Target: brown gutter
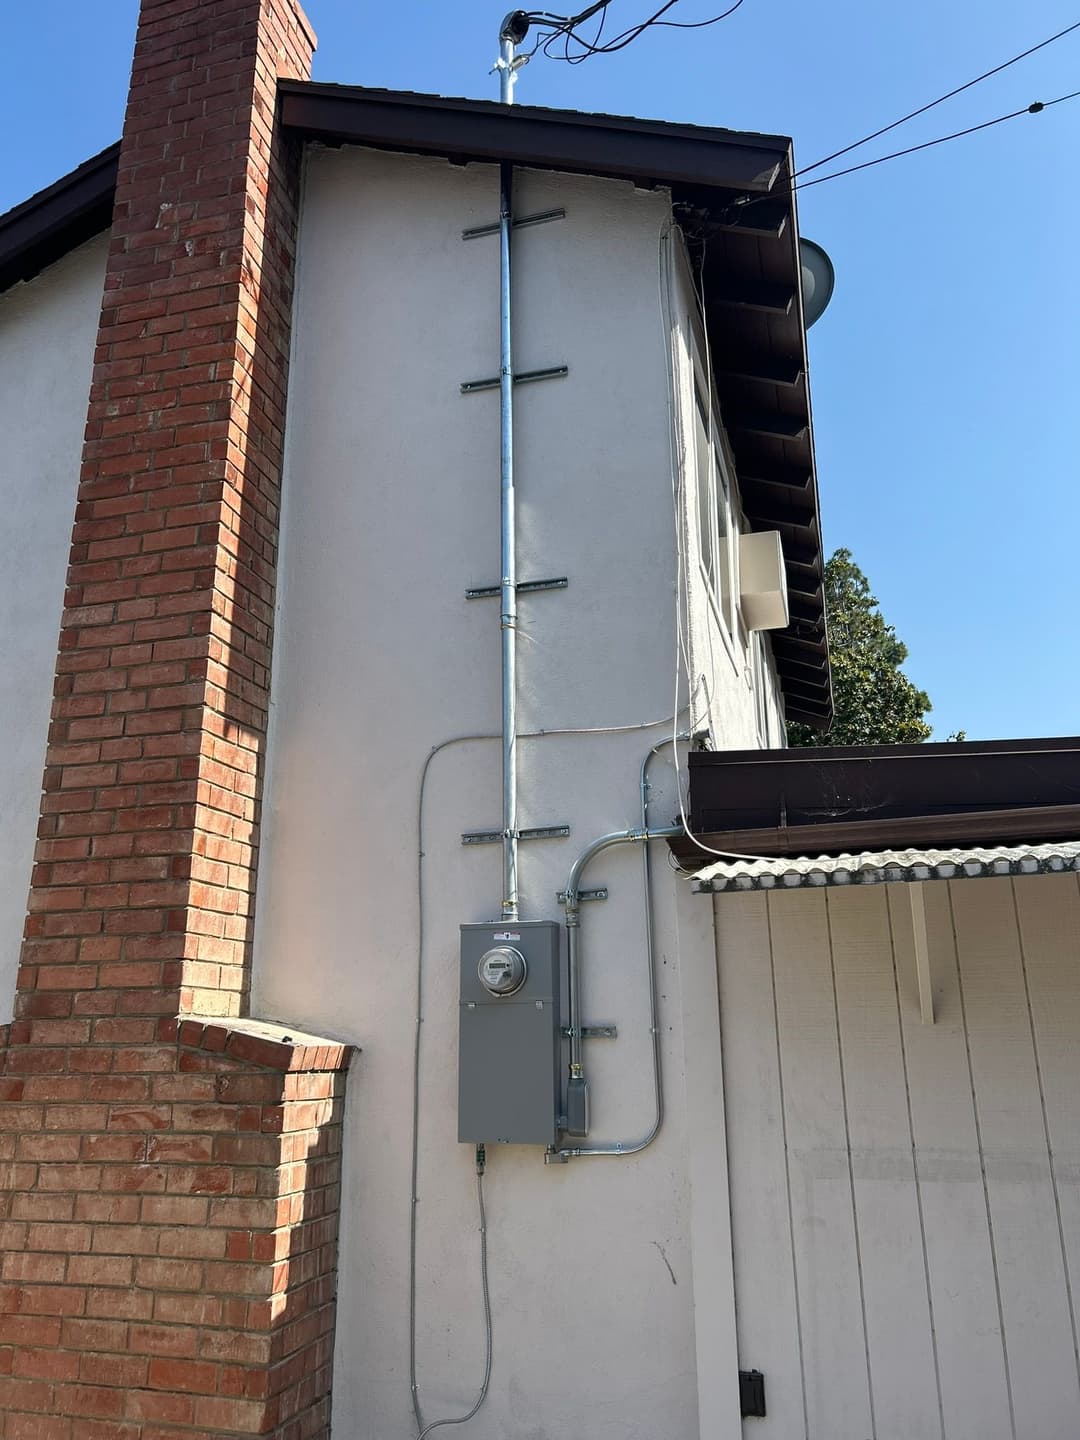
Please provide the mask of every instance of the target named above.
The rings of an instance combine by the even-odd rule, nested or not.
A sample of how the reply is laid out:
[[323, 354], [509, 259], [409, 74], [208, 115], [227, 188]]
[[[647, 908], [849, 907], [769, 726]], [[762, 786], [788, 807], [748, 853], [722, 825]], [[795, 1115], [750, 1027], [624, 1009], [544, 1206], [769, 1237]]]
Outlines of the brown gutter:
[[[911, 846], [1044, 841], [1080, 837], [1080, 738], [1064, 738], [871, 747], [849, 747], [693, 754], [689, 757], [690, 828], [706, 848], [762, 856], [812, 856]], [[677, 840], [672, 847], [681, 860], [700, 865], [704, 851], [688, 840]]]

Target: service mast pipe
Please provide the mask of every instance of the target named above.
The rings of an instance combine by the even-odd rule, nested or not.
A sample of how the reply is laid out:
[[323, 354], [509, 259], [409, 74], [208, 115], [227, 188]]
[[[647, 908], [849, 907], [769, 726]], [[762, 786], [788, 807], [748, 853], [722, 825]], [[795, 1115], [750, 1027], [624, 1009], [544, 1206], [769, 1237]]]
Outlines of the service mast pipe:
[[514, 921], [518, 919], [517, 707], [516, 662], [517, 616], [516, 593], [516, 530], [513, 439], [513, 378], [511, 325], [511, 248], [513, 167], [505, 161], [500, 165], [500, 340], [501, 597], [502, 713], [502, 801], [503, 884], [502, 919]]
[[[503, 921], [519, 920], [518, 870], [517, 693], [516, 670], [517, 611], [516, 534], [513, 431], [513, 371], [511, 313], [511, 263], [513, 166], [505, 161], [500, 166], [499, 225], [500, 262], [500, 430], [501, 528], [500, 598], [502, 709], [502, 818], [503, 886], [501, 913]], [[511, 106], [517, 67], [515, 47], [522, 37], [520, 12], [510, 12], [500, 30], [500, 96], [503, 103]]]

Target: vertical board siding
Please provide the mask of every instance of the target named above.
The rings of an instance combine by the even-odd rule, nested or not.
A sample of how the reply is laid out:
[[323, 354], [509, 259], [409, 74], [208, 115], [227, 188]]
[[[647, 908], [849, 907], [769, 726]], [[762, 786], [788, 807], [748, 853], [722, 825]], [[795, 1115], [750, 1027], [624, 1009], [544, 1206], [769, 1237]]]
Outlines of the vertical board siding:
[[947, 885], [928, 884], [924, 893], [935, 1015], [934, 1026], [922, 1024], [918, 1002], [910, 908], [902, 888], [888, 888], [915, 1161], [925, 1234], [924, 1264], [929, 1280], [945, 1436], [950, 1440], [1010, 1440], [1012, 1429], [985, 1191], [979, 1150]]
[[953, 884], [951, 897], [975, 1096], [990, 1209], [1016, 1429], [1023, 1440], [1062, 1440], [1062, 1416], [1078, 1413], [1077, 1380], [1063, 1264], [1011, 884], [989, 883], [980, 886]]
[[1080, 892], [1075, 876], [926, 885], [926, 919], [936, 1024], [921, 1022], [910, 909], [904, 889], [894, 886], [718, 897], [716, 906], [740, 1363], [765, 1371], [769, 1418], [745, 1422], [746, 1436], [842, 1440], [1056, 1440], [1080, 1433], [1080, 1376], [1076, 1316], [1080, 1253]]
[[758, 1440], [807, 1440], [782, 1095], [766, 896], [748, 893], [725, 900], [718, 927], [720, 1001], [725, 1097], [734, 1085], [736, 1098], [726, 1103], [739, 1362], [741, 1369], [768, 1369], [767, 1417], [753, 1421]]
[[880, 1440], [940, 1440], [942, 1430], [935, 1372], [919, 1201], [916, 1186], [887, 901], [883, 887], [873, 886], [849, 893], [827, 892], [858, 1244], [858, 1260], [861, 1266], [869, 1368], [873, 1384], [875, 1430]]
[[1040, 1084], [1070, 1316], [1071, 1340], [1080, 1376], [1076, 1307], [1080, 1286], [1080, 1097], [1077, 1084], [1077, 1052], [1080, 1047], [1080, 879], [1073, 876], [1024, 877], [1013, 882]]
[[825, 896], [823, 892], [806, 890], [768, 898], [775, 981], [780, 1064], [782, 1071], [804, 1371], [810, 1436], [828, 1436], [835, 1440], [865, 1440], [873, 1431], [859, 1268], [856, 1258], [856, 1241]]

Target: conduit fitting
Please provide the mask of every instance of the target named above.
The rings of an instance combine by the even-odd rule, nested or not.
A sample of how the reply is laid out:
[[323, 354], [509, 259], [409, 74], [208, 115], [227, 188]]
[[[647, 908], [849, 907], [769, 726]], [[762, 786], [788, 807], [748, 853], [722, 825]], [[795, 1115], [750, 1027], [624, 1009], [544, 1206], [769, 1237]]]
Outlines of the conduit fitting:
[[[682, 833], [681, 826], [650, 830], [643, 824], [640, 828], [610, 833], [595, 840], [584, 850], [572, 866], [564, 893], [565, 922], [567, 931], [569, 1063], [567, 1086], [565, 1134], [575, 1138], [585, 1138], [589, 1132], [589, 1093], [582, 1060], [581, 969], [579, 949], [581, 880], [586, 867], [598, 853], [616, 845], [646, 842], [654, 838], [667, 838]], [[638, 1145], [566, 1150], [558, 1153], [575, 1156], [587, 1154], [622, 1154], [649, 1144], [659, 1127], [660, 1109], [658, 1088], [657, 1121], [646, 1140]], [[650, 970], [650, 992], [653, 996], [653, 1025], [656, 1025], [654, 985], [652, 973], [651, 913], [646, 890], [647, 948]], [[643, 788], [645, 764], [642, 768]]]

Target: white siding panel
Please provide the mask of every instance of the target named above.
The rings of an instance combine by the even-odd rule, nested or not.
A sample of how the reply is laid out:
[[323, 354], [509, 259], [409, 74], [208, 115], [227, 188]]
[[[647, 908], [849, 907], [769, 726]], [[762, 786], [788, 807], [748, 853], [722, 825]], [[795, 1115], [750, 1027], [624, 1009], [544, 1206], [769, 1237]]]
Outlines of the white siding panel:
[[1076, 1303], [1080, 1287], [1080, 1106], [1077, 1089], [1077, 1057], [1080, 1051], [1080, 883], [1074, 876], [1017, 878], [1014, 886], [1052, 1170], [1061, 1244], [1065, 1257], [1073, 1348], [1077, 1349]]
[[1077, 1382], [1063, 1261], [1019, 946], [1011, 881], [988, 881], [979, 886], [956, 884], [950, 886], [971, 1058], [972, 1077], [986, 1173], [1016, 1430], [1026, 1440], [1061, 1440], [1061, 1417], [1078, 1404]]
[[886, 894], [881, 886], [827, 893], [844, 1082], [844, 1091], [876, 1434], [883, 1440], [938, 1440], [941, 1430], [920, 1215], [915, 1176]]
[[843, 1087], [824, 892], [805, 892], [769, 897], [791, 1186], [805, 1381], [810, 1434], [835, 1440], [864, 1440], [873, 1430], [843, 1098]]
[[919, 1009], [909, 905], [905, 887], [889, 887], [910, 1110], [924, 1227], [945, 1435], [953, 1440], [1006, 1440], [1012, 1434], [986, 1199], [976, 1127], [947, 886], [931, 883], [924, 890], [928, 943], [934, 992], [935, 1024], [923, 1025]]
[[719, 897], [716, 902], [740, 1364], [765, 1371], [769, 1419], [745, 1422], [744, 1434], [894, 1440], [1057, 1440], [1080, 1434], [1080, 1388], [1075, 1309], [1080, 1229], [1080, 896], [1075, 876], [926, 885], [927, 934], [936, 1023], [924, 1024], [919, 1003], [908, 892], [895, 887]]
[[762, 1440], [789, 1440], [806, 1435], [781, 1079], [778, 1057], [773, 982], [766, 897], [760, 893], [725, 898], [718, 928], [718, 961], [726, 1094], [735, 1089], [727, 1104], [739, 1367], [761, 1369], [767, 1376], [767, 1417], [746, 1421], [746, 1431]]

